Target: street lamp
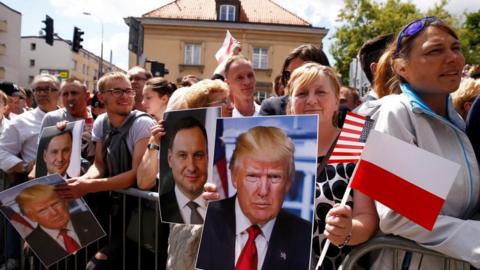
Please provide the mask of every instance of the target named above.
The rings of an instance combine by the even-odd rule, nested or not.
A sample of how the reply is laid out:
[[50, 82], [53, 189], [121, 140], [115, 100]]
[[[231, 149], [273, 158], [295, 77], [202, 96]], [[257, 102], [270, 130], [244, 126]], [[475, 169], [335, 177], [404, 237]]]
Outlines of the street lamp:
[[96, 18], [100, 21], [101, 25], [101, 52], [98, 72], [97, 76], [97, 80], [102, 76], [103, 70], [103, 51], [104, 33], [104, 24], [102, 19], [98, 16], [89, 12], [83, 12], [84, 15], [88, 16], [92, 16]]

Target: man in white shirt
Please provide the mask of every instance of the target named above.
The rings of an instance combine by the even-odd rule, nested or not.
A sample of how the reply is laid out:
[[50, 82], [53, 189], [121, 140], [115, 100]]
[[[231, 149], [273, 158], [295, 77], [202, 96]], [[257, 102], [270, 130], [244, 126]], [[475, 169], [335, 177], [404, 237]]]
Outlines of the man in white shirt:
[[260, 110], [260, 105], [255, 103], [254, 98], [256, 83], [256, 79], [254, 71], [250, 61], [242, 55], [237, 55], [228, 59], [225, 65], [225, 82], [228, 84], [234, 106], [232, 117], [257, 116]]
[[35, 76], [32, 85], [35, 100], [38, 106], [36, 109], [25, 112], [12, 120], [4, 130], [0, 138], [0, 169], [10, 174], [19, 173], [24, 174], [28, 174], [32, 168], [36, 157], [38, 137], [41, 130], [41, 123], [46, 113], [57, 109], [57, 105], [59, 94], [59, 85], [58, 81], [54, 76], [45, 74]]
[[204, 226], [196, 267], [204, 270], [219, 269], [247, 269], [251, 270], [270, 269], [308, 269], [310, 254], [311, 230], [311, 223], [282, 209], [284, 198], [292, 183], [295, 174], [294, 155], [294, 145], [291, 139], [280, 128], [257, 126], [238, 136], [230, 163], [230, 168], [233, 186], [237, 189], [237, 194], [230, 198], [209, 203], [209, 207]]
[[208, 141], [206, 131], [204, 127], [199, 121], [192, 117], [186, 117], [179, 120], [175, 126], [170, 139], [168, 154], [168, 163], [172, 171], [172, 175], [165, 178], [168, 182], [173, 177], [174, 187], [170, 191], [163, 193], [160, 197], [161, 216], [163, 222], [181, 223], [190, 224], [203, 224], [206, 211], [206, 204], [201, 195], [203, 191], [203, 187], [207, 179], [208, 171]]
[[66, 202], [60, 198], [55, 191], [55, 187], [47, 184], [36, 184], [22, 190], [15, 199], [22, 213], [32, 221], [37, 223], [37, 226], [25, 239], [32, 249], [46, 265], [50, 265], [66, 256], [75, 252], [84, 246], [104, 235], [103, 231], [90, 212], [80, 212], [70, 213]]

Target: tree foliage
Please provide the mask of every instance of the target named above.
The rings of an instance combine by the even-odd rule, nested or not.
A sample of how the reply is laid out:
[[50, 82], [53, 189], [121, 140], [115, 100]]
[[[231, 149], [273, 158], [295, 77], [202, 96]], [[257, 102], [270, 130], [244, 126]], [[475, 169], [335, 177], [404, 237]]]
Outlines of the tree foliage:
[[456, 19], [445, 10], [447, 0], [443, 0], [432, 8], [423, 13], [412, 3], [399, 0], [388, 0], [383, 3], [379, 3], [372, 0], [345, 0], [345, 5], [338, 15], [338, 21], [342, 23], [333, 37], [334, 41], [330, 48], [330, 52], [333, 56], [336, 62], [337, 71], [341, 74], [344, 84], [348, 81], [349, 64], [356, 56], [360, 48], [364, 42], [378, 35], [388, 33], [397, 33], [404, 25], [413, 20], [428, 15], [434, 15], [442, 19], [451, 24], [455, 25]]
[[464, 55], [465, 55], [466, 63], [471, 64], [480, 64], [480, 10], [465, 14], [465, 21], [463, 25], [459, 30], [459, 37], [461, 41]]

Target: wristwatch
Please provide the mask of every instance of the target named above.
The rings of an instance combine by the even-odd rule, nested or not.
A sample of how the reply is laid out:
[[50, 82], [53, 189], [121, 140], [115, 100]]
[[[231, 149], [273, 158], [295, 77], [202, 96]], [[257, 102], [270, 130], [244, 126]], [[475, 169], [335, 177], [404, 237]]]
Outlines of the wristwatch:
[[160, 146], [156, 144], [150, 143], [147, 145], [147, 149], [150, 150], [155, 150], [159, 151], [160, 150]]

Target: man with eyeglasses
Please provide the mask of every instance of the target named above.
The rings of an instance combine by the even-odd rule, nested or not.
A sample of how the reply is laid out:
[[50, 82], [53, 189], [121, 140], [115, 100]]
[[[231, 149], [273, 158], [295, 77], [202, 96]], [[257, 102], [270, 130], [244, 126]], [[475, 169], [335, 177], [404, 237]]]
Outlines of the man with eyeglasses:
[[257, 126], [239, 135], [236, 140], [235, 146], [229, 166], [233, 185], [237, 190], [237, 194], [233, 197], [218, 201], [213, 201], [209, 203], [203, 230], [196, 267], [204, 270], [223, 269], [308, 269], [310, 254], [309, 250], [311, 239], [311, 223], [282, 209], [284, 199], [294, 180], [295, 171], [294, 158], [294, 144], [284, 131], [276, 127]]
[[[136, 183], [136, 170], [146, 149], [151, 129], [155, 124], [154, 120], [147, 114], [133, 109], [135, 93], [127, 76], [119, 72], [112, 72], [106, 74], [99, 79], [97, 86], [99, 93], [98, 97], [105, 105], [106, 113], [101, 115], [95, 120], [92, 133], [92, 139], [96, 144], [96, 153], [94, 163], [85, 174], [79, 177], [68, 179], [66, 185], [57, 189], [61, 196], [67, 199], [77, 198], [94, 192], [96, 204], [90, 206], [105, 229], [108, 225], [109, 216], [112, 205], [104, 202], [110, 201], [108, 191], [128, 188]], [[97, 253], [89, 263], [95, 265], [95, 269], [118, 269], [121, 262], [122, 241], [123, 233], [120, 226], [114, 226], [109, 244]], [[121, 214], [111, 216], [113, 224], [121, 224], [122, 220]], [[131, 207], [125, 211], [128, 218], [130, 215]], [[128, 202], [126, 206], [132, 206]]]
[[136, 94], [135, 97], [135, 102], [134, 109], [142, 111], [145, 111], [143, 105], [142, 106], [143, 94], [143, 89], [145, 84], [147, 80], [153, 77], [151, 73], [143, 68], [139, 66], [135, 66], [128, 70], [127, 75], [131, 83], [132, 88], [134, 89]]
[[36, 157], [38, 136], [41, 130], [41, 123], [46, 113], [57, 109], [57, 105], [59, 94], [59, 83], [56, 77], [46, 74], [36, 75], [33, 81], [32, 86], [34, 93], [34, 97], [38, 107], [33, 110], [27, 111], [12, 119], [0, 137], [0, 169], [12, 175], [16, 174], [20, 174], [15, 177], [16, 182], [26, 180], [26, 177], [32, 168]]

